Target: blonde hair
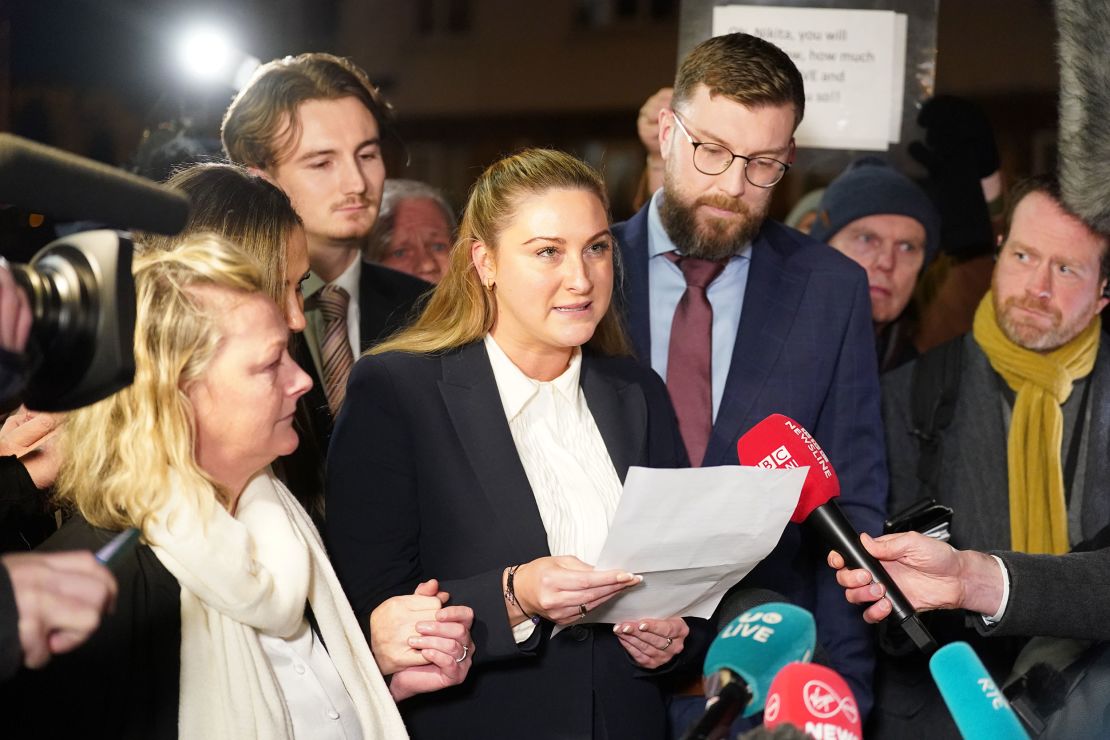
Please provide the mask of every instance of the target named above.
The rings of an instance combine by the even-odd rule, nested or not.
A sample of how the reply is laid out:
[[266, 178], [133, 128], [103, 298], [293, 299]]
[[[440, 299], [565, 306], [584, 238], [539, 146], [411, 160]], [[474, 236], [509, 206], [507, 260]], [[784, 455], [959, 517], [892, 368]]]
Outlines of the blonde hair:
[[263, 178], [235, 165], [220, 163], [201, 163], [176, 172], [165, 184], [183, 191], [190, 199], [190, 215], [183, 232], [174, 236], [144, 234], [139, 237], [143, 249], [170, 250], [180, 244], [186, 235], [201, 232], [212, 232], [229, 241], [254, 258], [260, 264], [264, 290], [285, 313], [286, 305], [285, 291], [288, 245], [294, 230], [301, 227], [302, 222], [285, 193]]
[[215, 234], [199, 234], [188, 237], [170, 252], [153, 251], [137, 257], [133, 263], [136, 292], [135, 375], [133, 384], [105, 400], [70, 413], [65, 427], [63, 460], [56, 485], [58, 501], [70, 505], [93, 526], [116, 530], [133, 526], [141, 529], [150, 516], [166, 505], [173, 481], [196, 500], [192, 502], [204, 513], [218, 500], [226, 503], [226, 492], [199, 467], [195, 458], [196, 418], [185, 389], [203, 376], [222, 339], [219, 309], [201, 293], [208, 287], [248, 294], [264, 294], [258, 264]]
[[[474, 184], [460, 222], [458, 237], [451, 251], [447, 273], [434, 289], [424, 311], [409, 328], [370, 350], [371, 355], [392, 351], [421, 354], [447, 351], [481, 339], [492, 329], [496, 318], [496, 302], [492, 292], [485, 289], [471, 258], [471, 246], [480, 241], [496, 253], [497, 239], [525, 198], [556, 189], [580, 189], [595, 195], [607, 211], [609, 206], [603, 179], [593, 168], [569, 154], [553, 150], [532, 148], [501, 159], [486, 169]], [[629, 342], [621, 321], [616, 301], [612, 301], [586, 346], [608, 355], [626, 355], [631, 353]], [[619, 250], [613, 249], [615, 275], [619, 277]]]

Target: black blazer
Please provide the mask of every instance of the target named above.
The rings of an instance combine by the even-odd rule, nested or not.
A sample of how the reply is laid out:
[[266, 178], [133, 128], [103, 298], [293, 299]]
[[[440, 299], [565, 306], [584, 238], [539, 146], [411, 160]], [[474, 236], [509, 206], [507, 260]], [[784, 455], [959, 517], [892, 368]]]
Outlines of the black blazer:
[[[100, 626], [87, 641], [73, 651], [55, 657], [41, 670], [22, 669], [0, 688], [0, 712], [4, 718], [0, 736], [5, 738], [64, 739], [77, 737], [134, 740], [172, 740], [178, 737], [181, 624], [180, 585], [146, 544], [139, 544], [111, 566], [120, 587], [114, 612], [104, 615]], [[78, 515], [73, 517], [38, 549], [42, 551], [97, 550], [118, 533], [93, 527]]]
[[[463, 685], [406, 701], [401, 707], [412, 737], [663, 738], [666, 716], [659, 688], [629, 658], [607, 626], [576, 626], [550, 640], [551, 625], [545, 621], [529, 641], [517, 646], [506, 618], [501, 586], [504, 567], [549, 555], [546, 534], [527, 477], [517, 454], [484, 345], [478, 342], [437, 356], [392, 353], [360, 359], [354, 370], [329, 451], [326, 538], [334, 566], [361, 622], [366, 625], [370, 611], [389, 596], [411, 592], [419, 581], [435, 576], [454, 602], [474, 607], [475, 665]], [[580, 385], [621, 480], [630, 465], [677, 468], [687, 463], [665, 387], [659, 377], [628, 359], [599, 357], [586, 351]], [[703, 619], [694, 621], [684, 657], [699, 661], [709, 633]]]

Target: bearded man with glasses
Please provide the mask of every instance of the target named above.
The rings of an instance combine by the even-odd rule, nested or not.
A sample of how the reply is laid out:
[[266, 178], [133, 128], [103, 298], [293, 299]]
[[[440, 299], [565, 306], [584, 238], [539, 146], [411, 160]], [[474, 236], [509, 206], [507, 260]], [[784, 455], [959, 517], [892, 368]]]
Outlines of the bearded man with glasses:
[[[791, 416], [812, 432], [828, 454], [841, 482], [840, 505], [859, 531], [881, 532], [887, 493], [887, 476], [868, 285], [864, 271], [837, 251], [767, 218], [773, 188], [789, 170], [795, 154], [794, 133], [803, 116], [805, 100], [802, 78], [787, 55], [771, 43], [740, 32], [704, 41], [685, 58], [677, 74], [671, 106], [659, 112], [659, 139], [664, 165], [664, 185], [630, 221], [614, 226], [625, 266], [625, 310], [637, 356], [666, 380], [692, 465], [737, 465], [736, 445], [739, 437], [772, 412]], [[790, 524], [776, 549], [740, 586], [771, 588], [816, 614], [818, 635], [835, 669], [848, 680], [864, 714], [871, 707], [872, 637], [825, 567], [821, 543]]]

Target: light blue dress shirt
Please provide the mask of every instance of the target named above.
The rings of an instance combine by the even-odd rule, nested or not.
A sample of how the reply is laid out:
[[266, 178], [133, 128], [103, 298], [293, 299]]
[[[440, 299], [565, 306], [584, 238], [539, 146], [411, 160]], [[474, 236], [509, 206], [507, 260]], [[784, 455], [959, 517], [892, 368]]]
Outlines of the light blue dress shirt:
[[[652, 196], [648, 216], [648, 273], [650, 302], [651, 366], [656, 373], [666, 380], [671, 329], [677, 305], [686, 289], [685, 279], [680, 269], [665, 256], [667, 252], [678, 251], [664, 229], [659, 213], [662, 189]], [[712, 397], [714, 422], [722, 399], [738, 330], [749, 270], [751, 247], [750, 242], [736, 255], [732, 257], [722, 272], [707, 288], [707, 297], [713, 310], [712, 339]]]

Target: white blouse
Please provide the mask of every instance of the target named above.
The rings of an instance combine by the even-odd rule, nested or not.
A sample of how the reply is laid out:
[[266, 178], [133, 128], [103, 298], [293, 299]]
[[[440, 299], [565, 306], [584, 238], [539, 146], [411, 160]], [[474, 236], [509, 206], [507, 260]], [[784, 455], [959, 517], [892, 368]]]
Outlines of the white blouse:
[[[512, 362], [491, 336], [486, 335], [485, 344], [505, 413], [516, 448], [533, 493], [547, 536], [549, 550], [552, 555], [573, 555], [587, 563], [594, 563], [599, 555], [622, 492], [622, 485], [580, 386], [581, 351], [576, 349], [566, 371], [554, 380], [543, 382], [528, 377]], [[513, 629], [518, 641], [526, 640], [533, 627], [532, 622], [525, 622]]]
[[281, 689], [297, 740], [362, 740], [362, 732], [355, 708], [329, 655], [306, 619], [296, 633], [288, 639], [284, 639], [259, 633], [259, 639]]

